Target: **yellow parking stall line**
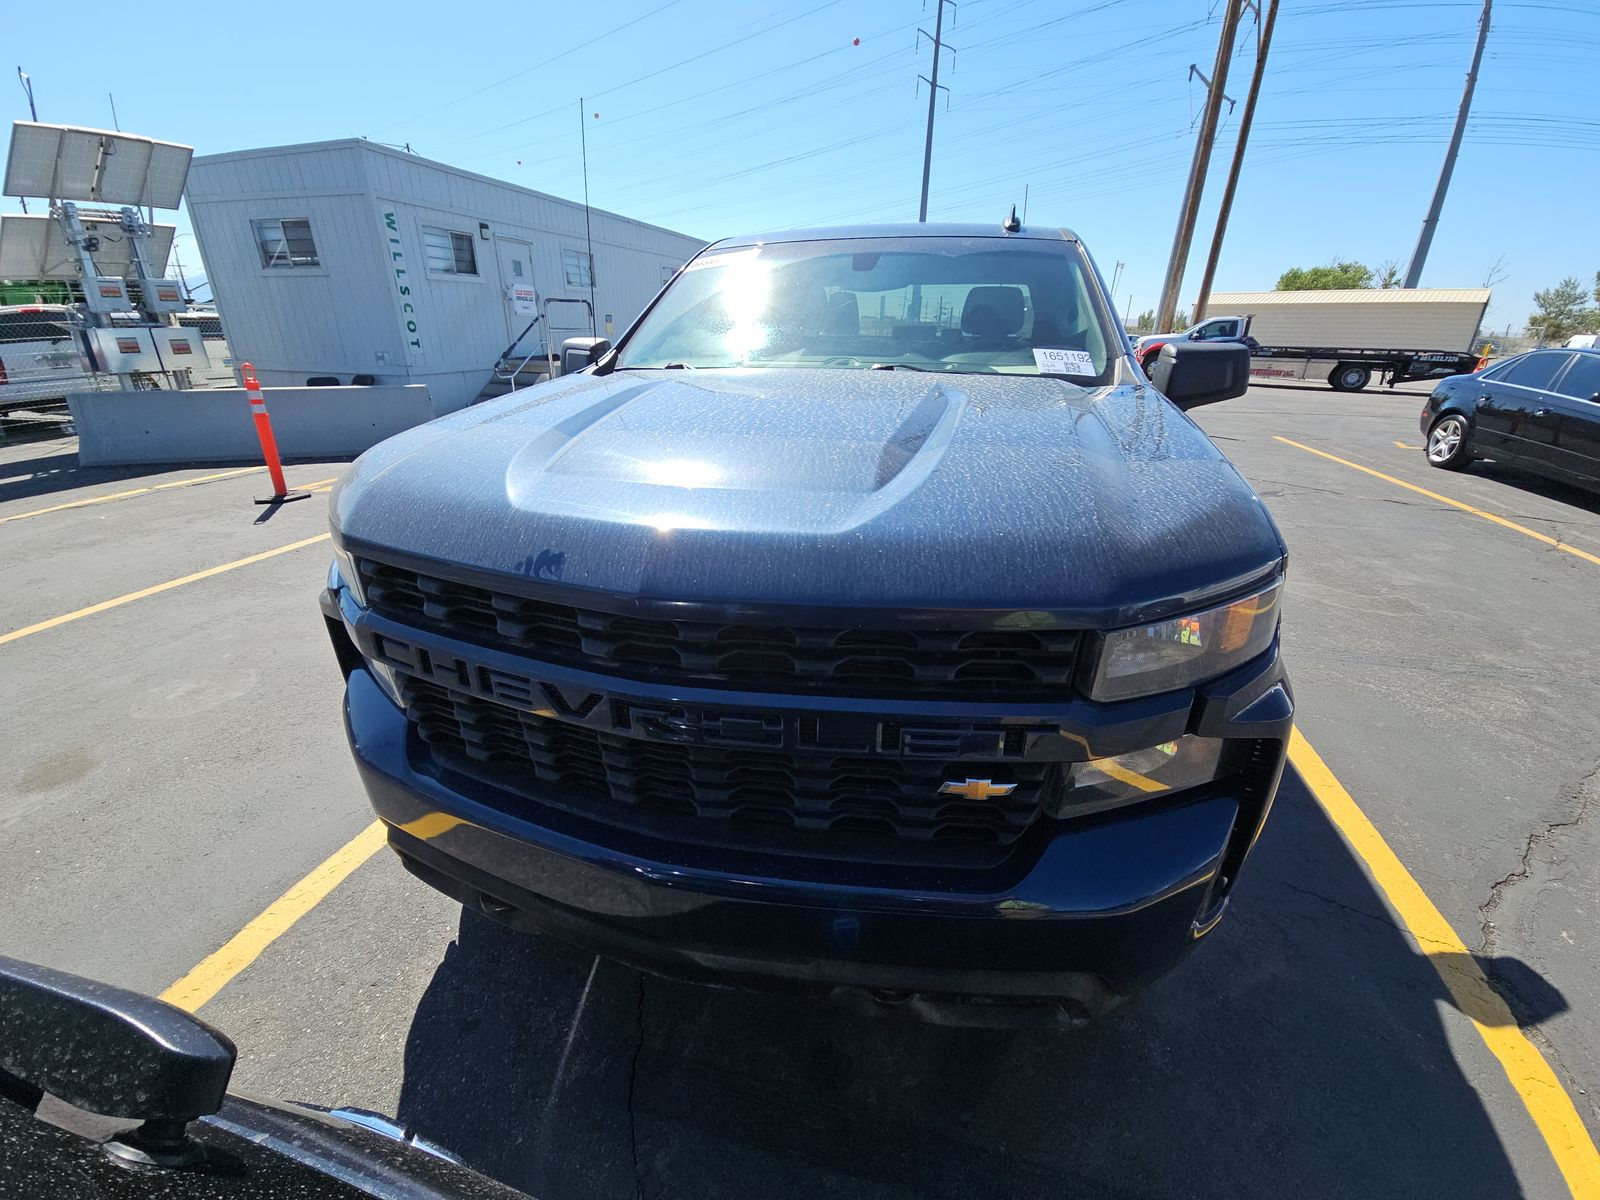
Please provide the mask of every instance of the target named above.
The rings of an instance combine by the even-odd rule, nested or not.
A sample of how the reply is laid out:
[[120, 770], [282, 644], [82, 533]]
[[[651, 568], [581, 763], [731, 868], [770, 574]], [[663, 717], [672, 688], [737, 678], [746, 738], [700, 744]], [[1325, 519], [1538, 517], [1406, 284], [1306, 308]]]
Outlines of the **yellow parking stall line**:
[[274, 942], [385, 844], [385, 834], [382, 822], [375, 821], [291, 887], [225, 943], [162, 993], [160, 999], [191, 1012], [200, 1008]]
[[136, 489], [72, 501], [22, 513], [0, 517], [0, 524], [16, 521], [62, 511], [118, 500], [148, 493], [154, 489], [147, 487], [142, 487]]
[[[266, 471], [265, 466], [236, 469], [134, 489], [122, 492], [86, 498], [13, 515], [0, 516], [0, 524], [129, 498], [165, 490], [182, 488]], [[335, 484], [340, 477], [336, 476], [299, 486], [301, 490], [324, 491], [331, 490], [323, 485]]]
[[0, 524], [67, 510], [75, 509], [170, 489], [180, 488], [264, 471], [266, 467], [252, 467], [232, 470], [128, 490], [122, 492], [80, 499], [18, 514], [0, 516]]
[[330, 539], [331, 534], [323, 533], [314, 536], [120, 596], [0, 635], [0, 646], [38, 633], [191, 583], [196, 582]]
[[1273, 435], [1274, 440], [1390, 483], [1534, 539], [1600, 567], [1600, 556], [1570, 545], [1550, 536], [1487, 511], [1429, 490], [1374, 469], [1278, 435]]
[[1393, 445], [1402, 450], [1407, 450], [1412, 451], [1424, 449], [1425, 447], [1418, 445], [1412, 445], [1398, 439], [1394, 439]]
[[1433, 966], [1458, 1009], [1469, 1018], [1488, 1049], [1498, 1061], [1551, 1152], [1574, 1200], [1600, 1200], [1600, 1155], [1569, 1095], [1539, 1050], [1520, 1029], [1512, 1012], [1461, 939], [1337, 778], [1296, 727], [1291, 733], [1289, 759], [1309, 790], [1367, 868], [1392, 907]]
[[242, 468], [156, 485], [151, 489], [156, 491], [177, 488], [250, 474], [257, 473], [265, 470], [264, 466]]

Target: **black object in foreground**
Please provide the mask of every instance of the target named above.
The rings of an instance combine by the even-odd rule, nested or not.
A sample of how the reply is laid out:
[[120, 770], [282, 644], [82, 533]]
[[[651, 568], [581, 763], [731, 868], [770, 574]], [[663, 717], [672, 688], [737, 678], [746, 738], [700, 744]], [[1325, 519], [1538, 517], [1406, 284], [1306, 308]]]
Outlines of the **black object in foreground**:
[[229, 1038], [190, 1013], [148, 996], [18, 960], [0, 956], [0, 1194], [33, 1197], [159, 1197], [163, 1200], [216, 1200], [289, 1195], [315, 1200], [381, 1196], [407, 1200], [506, 1200], [521, 1195], [469, 1170], [384, 1118], [354, 1110], [333, 1112], [231, 1096], [226, 1092], [237, 1052]]

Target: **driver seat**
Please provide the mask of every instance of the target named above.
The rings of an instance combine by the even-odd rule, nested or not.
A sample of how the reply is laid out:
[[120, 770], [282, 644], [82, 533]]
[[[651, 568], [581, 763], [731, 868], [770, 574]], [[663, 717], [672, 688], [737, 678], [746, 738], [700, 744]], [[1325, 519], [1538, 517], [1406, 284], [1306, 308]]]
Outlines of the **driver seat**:
[[1014, 286], [986, 285], [970, 288], [965, 300], [961, 320], [961, 332], [983, 348], [1010, 348], [1025, 322], [1025, 297], [1022, 288]]

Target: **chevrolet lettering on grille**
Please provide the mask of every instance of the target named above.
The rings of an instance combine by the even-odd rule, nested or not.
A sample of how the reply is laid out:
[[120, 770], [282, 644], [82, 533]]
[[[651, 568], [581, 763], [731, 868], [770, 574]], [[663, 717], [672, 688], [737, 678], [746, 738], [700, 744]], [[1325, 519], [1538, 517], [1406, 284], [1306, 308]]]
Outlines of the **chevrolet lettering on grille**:
[[[365, 654], [396, 669], [403, 677], [428, 681], [450, 690], [546, 718], [658, 743], [819, 751], [941, 760], [1065, 760], [1074, 753], [1056, 725], [1045, 722], [1006, 725], [950, 722], [912, 722], [867, 712], [827, 711], [812, 713], [676, 703], [603, 691], [582, 682], [542, 678], [463, 656], [458, 648], [428, 645], [371, 628], [352, 628], [352, 633]], [[981, 799], [1008, 795], [1016, 786], [976, 781], [992, 788]]]

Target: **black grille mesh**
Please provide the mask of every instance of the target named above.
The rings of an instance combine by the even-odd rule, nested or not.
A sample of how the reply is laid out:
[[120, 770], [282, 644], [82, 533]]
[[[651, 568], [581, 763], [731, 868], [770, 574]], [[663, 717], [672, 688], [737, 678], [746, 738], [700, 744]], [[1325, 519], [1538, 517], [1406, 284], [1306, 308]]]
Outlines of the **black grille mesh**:
[[[504, 786], [510, 776], [525, 792], [582, 790], [612, 804], [611, 815], [625, 819], [628, 813], [672, 814], [747, 826], [776, 826], [798, 831], [881, 835], [918, 841], [961, 841], [991, 846], [1010, 846], [1040, 815], [1046, 794], [1060, 783], [1054, 764], [952, 762], [659, 744], [569, 724], [453, 691], [430, 681], [411, 678], [404, 683], [407, 716], [438, 761]], [[1018, 784], [1010, 795], [976, 802], [938, 794], [942, 781], [971, 776]]]
[[410, 625], [433, 629], [456, 638], [528, 654], [541, 660], [630, 677], [763, 690], [885, 696], [1010, 698], [1065, 695], [1070, 686], [1080, 635], [1074, 630], [1007, 630], [999, 631], [845, 628], [653, 619], [623, 616], [495, 591], [364, 558], [357, 562], [366, 596], [376, 614]]

